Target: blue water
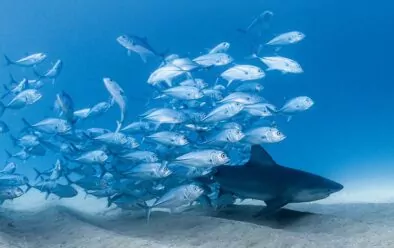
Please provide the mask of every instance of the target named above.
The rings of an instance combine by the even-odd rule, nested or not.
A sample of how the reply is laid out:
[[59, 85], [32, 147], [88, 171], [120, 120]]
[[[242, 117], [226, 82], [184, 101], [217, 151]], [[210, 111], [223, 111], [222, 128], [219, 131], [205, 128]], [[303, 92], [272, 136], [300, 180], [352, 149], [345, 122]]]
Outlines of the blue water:
[[[316, 173], [336, 179], [366, 177], [371, 173], [382, 178], [394, 177], [394, 112], [393, 108], [394, 90], [393, 84], [394, 26], [393, 6], [387, 1], [375, 5], [368, 1], [340, 1], [292, 0], [248, 1], [230, 0], [201, 1], [181, 0], [166, 1], [154, 0], [134, 1], [126, 0], [108, 1], [86, 0], [51, 1], [47, 0], [21, 1], [0, 1], [0, 52], [14, 58], [22, 57], [25, 53], [44, 52], [49, 55], [49, 61], [59, 59], [64, 60], [64, 70], [54, 86], [48, 85], [43, 89], [44, 99], [37, 104], [21, 111], [7, 113], [1, 118], [10, 125], [14, 135], [22, 127], [21, 116], [33, 123], [53, 114], [50, 109], [56, 93], [63, 89], [72, 96], [78, 109], [108, 99], [108, 94], [102, 82], [102, 77], [111, 77], [123, 87], [129, 98], [128, 121], [134, 120], [145, 108], [141, 98], [150, 97], [151, 89], [146, 82], [149, 75], [158, 65], [157, 61], [151, 60], [145, 65], [136, 53], [129, 57], [115, 39], [119, 34], [128, 33], [148, 37], [149, 42], [159, 51], [169, 50], [174, 53], [195, 56], [222, 41], [228, 41], [232, 45], [229, 53], [241, 63], [250, 52], [244, 37], [235, 31], [238, 27], [247, 26], [255, 16], [265, 10], [272, 10], [274, 14], [270, 31], [272, 36], [288, 31], [299, 30], [306, 34], [306, 39], [296, 45], [283, 49], [280, 54], [294, 59], [302, 65], [305, 73], [300, 75], [282, 75], [270, 72], [263, 81], [265, 97], [277, 105], [283, 104], [285, 98], [308, 94], [316, 103], [312, 109], [295, 117], [289, 123], [281, 122], [279, 127], [288, 137], [284, 142], [265, 146], [278, 163]], [[119, 108], [113, 108], [103, 117], [95, 121], [87, 121], [82, 127], [99, 126], [114, 129], [119, 115]], [[56, 160], [52, 155], [44, 158], [35, 158], [20, 166], [19, 171], [31, 173], [31, 167], [47, 168]], [[2, 65], [0, 69], [0, 83], [7, 83], [10, 70], [18, 80], [24, 75], [31, 75], [30, 71], [14, 67], [8, 68]], [[0, 137], [1, 150], [5, 148], [15, 152], [10, 143], [8, 136]], [[0, 161], [5, 160], [5, 154], [0, 150]], [[257, 60], [252, 62], [261, 66]]]

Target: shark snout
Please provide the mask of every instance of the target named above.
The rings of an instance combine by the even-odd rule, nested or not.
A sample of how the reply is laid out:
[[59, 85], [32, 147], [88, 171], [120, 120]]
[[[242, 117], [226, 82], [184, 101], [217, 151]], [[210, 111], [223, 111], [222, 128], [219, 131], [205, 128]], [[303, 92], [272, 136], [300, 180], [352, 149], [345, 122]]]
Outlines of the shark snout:
[[331, 194], [342, 190], [345, 187], [342, 184], [332, 181], [330, 187], [330, 192]]

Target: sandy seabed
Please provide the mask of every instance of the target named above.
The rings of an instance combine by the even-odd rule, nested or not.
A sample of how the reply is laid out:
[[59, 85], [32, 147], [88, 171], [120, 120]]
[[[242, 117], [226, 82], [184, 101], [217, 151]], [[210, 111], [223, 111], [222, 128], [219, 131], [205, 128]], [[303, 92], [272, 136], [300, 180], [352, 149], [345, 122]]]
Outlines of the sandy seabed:
[[157, 212], [153, 213], [151, 221], [148, 226], [143, 213], [137, 214], [106, 209], [104, 201], [89, 198], [85, 200], [81, 199], [60, 202], [50, 201], [39, 207], [35, 203], [43, 201], [38, 193], [30, 195], [28, 199], [20, 199], [19, 204], [24, 201], [23, 208], [16, 207], [19, 199], [0, 210], [0, 248], [11, 248], [15, 247], [28, 248], [99, 248], [144, 247], [148, 248], [181, 247], [213, 247], [217, 248], [270, 247], [280, 248], [285, 247], [317, 247], [321, 248], [360, 247], [366, 248], [375, 247], [394, 247], [394, 203], [331, 203], [297, 204], [291, 205], [269, 218], [257, 220], [251, 216], [262, 207], [255, 204], [246, 203], [229, 208], [221, 212], [216, 213], [203, 211], [196, 211], [173, 215], [167, 213]]

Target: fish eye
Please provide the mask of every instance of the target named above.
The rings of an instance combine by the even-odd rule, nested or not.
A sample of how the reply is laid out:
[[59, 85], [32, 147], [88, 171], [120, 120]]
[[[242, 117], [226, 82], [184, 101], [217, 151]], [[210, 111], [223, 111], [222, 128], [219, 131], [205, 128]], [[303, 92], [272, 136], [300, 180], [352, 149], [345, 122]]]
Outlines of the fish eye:
[[227, 156], [223, 153], [221, 153], [221, 158], [225, 158]]
[[279, 131], [277, 131], [276, 134], [277, 136], [281, 136], [281, 132]]

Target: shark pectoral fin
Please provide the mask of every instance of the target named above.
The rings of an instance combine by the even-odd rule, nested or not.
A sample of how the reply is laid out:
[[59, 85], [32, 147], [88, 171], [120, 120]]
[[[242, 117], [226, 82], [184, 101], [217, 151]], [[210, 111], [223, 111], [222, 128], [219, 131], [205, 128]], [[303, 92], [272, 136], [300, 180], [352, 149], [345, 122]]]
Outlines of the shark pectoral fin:
[[279, 199], [274, 199], [266, 201], [265, 200], [266, 205], [263, 209], [253, 216], [253, 217], [257, 218], [266, 217], [275, 213], [281, 208], [287, 204], [288, 204], [288, 201], [278, 198]]

